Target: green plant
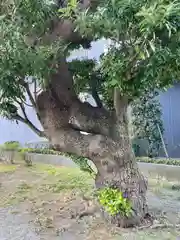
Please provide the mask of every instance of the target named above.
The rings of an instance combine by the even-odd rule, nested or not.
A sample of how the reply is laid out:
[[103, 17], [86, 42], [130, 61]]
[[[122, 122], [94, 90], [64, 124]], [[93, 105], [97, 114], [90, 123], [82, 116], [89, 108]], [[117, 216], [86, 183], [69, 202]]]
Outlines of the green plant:
[[105, 210], [113, 216], [119, 213], [124, 217], [127, 217], [131, 215], [132, 211], [132, 207], [130, 201], [126, 198], [124, 197], [122, 191], [121, 193], [118, 189], [114, 189], [108, 187], [98, 191], [98, 199], [100, 203], [105, 209]]
[[161, 107], [159, 101], [157, 97], [160, 94], [156, 91], [152, 91], [146, 93], [142, 96], [137, 99], [133, 104], [132, 112], [133, 118], [133, 124], [132, 122], [134, 135], [136, 139], [145, 139], [148, 141], [147, 156], [155, 157], [158, 156], [159, 151], [162, 146], [162, 142], [159, 130], [158, 129], [158, 125], [162, 134], [163, 134], [164, 131], [162, 119], [162, 114]]
[[137, 160], [139, 162], [152, 163], [156, 164], [160, 164], [173, 165], [180, 166], [180, 160], [178, 159], [172, 159], [160, 158], [158, 159], [154, 158], [142, 157], [138, 157]]
[[17, 151], [20, 147], [20, 143], [16, 141], [7, 141], [9, 142], [5, 142], [2, 146], [2, 149], [6, 151]]
[[70, 0], [68, 1], [67, 2], [67, 6], [64, 8], [60, 8], [58, 11], [60, 15], [60, 17], [67, 18], [71, 18], [75, 17], [75, 14], [77, 10], [78, 2], [77, 0]]

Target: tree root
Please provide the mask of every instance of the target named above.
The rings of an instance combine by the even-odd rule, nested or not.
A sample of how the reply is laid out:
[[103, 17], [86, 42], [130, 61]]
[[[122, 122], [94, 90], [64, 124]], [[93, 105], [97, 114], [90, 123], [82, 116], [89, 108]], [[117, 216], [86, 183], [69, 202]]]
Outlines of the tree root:
[[142, 230], [146, 228], [155, 229], [160, 229], [169, 228], [173, 228], [180, 229], [180, 224], [172, 224], [168, 223], [170, 224], [166, 223], [162, 224], [158, 223], [160, 224], [156, 223], [158, 224], [150, 224], [139, 227], [137, 227], [138, 230]]
[[96, 212], [97, 208], [96, 207], [93, 207], [89, 208], [86, 210], [79, 213], [77, 217], [78, 218], [80, 219], [87, 216], [93, 216]]
[[180, 229], [180, 224], [154, 224], [156, 225], [152, 225], [151, 228], [152, 229], [165, 228], [173, 228]]
[[82, 212], [77, 213], [76, 218], [80, 219], [87, 216], [91, 216], [95, 214], [98, 210], [98, 208], [94, 203], [93, 199], [90, 197], [89, 197], [82, 195], [82, 198], [84, 202], [85, 210], [81, 211]]

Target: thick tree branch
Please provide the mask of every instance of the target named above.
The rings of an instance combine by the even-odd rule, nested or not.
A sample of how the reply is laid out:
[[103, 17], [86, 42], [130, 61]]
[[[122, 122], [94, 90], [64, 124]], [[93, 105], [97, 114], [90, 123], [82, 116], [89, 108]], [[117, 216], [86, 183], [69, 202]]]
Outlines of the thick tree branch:
[[86, 135], [82, 134], [78, 131], [69, 128], [65, 129], [56, 129], [56, 130], [53, 134], [47, 135], [50, 140], [51, 146], [55, 149], [62, 152], [74, 154], [78, 156], [82, 156], [87, 158], [91, 160], [97, 167], [101, 165], [101, 161], [108, 161], [107, 154], [111, 152], [118, 156], [120, 154], [124, 155], [123, 151], [117, 152], [119, 148], [118, 144], [113, 141], [110, 139], [101, 135], [93, 135], [95, 134]]
[[92, 106], [88, 103], [83, 103], [77, 100], [78, 101], [73, 102], [70, 109], [69, 120], [69, 122], [73, 128], [77, 129], [81, 131], [97, 134], [102, 134], [102, 135], [111, 137], [113, 133], [112, 129], [113, 129], [115, 122], [115, 120], [112, 114], [107, 111], [103, 108], [95, 107]]
[[23, 117], [22, 116], [18, 114], [14, 117], [13, 118], [18, 121], [25, 123], [29, 127], [39, 136], [41, 137], [45, 137], [45, 133], [37, 128], [29, 119], [26, 113], [25, 107], [23, 103], [16, 100], [16, 101], [20, 107], [21, 111], [22, 111]]
[[30, 100], [30, 101], [32, 104], [35, 110], [36, 109], [37, 109], [36, 103], [34, 98], [30, 90], [29, 85], [28, 83], [25, 83], [24, 86], [26, 90], [28, 96]]
[[[75, 31], [76, 26], [75, 25], [73, 21], [74, 20], [67, 19], [63, 19], [59, 17], [59, 18], [52, 19], [51, 24], [50, 31], [49, 31], [43, 36], [41, 36], [40, 41], [43, 44], [50, 44], [60, 39], [68, 43], [79, 44], [83, 45], [85, 47], [89, 47], [89, 43], [92, 41], [93, 35], [91, 39], [87, 39], [87, 38], [81, 36], [79, 32]], [[98, 6], [100, 1], [98, 0], [86, 0], [82, 1], [79, 1], [78, 8], [81, 12], [87, 9], [94, 11], [97, 7]], [[68, 2], [69, 1], [58, 1], [57, 8], [66, 7]], [[37, 38], [35, 41], [37, 45]]]
[[96, 89], [92, 89], [92, 96], [94, 99], [96, 103], [99, 108], [102, 108], [103, 106], [102, 102]]
[[[41, 108], [43, 108], [43, 111], [46, 112], [46, 117], [47, 119], [51, 118], [51, 121], [55, 121], [58, 125], [58, 126], [62, 125], [66, 127], [69, 126], [74, 129], [90, 133], [99, 134], [106, 136], [113, 136], [113, 132], [115, 121], [115, 117], [105, 109], [104, 108], [94, 107], [87, 103], [82, 103], [78, 98], [74, 90], [73, 85], [73, 80], [71, 75], [69, 71], [68, 65], [65, 58], [60, 58], [58, 67], [56, 65], [56, 72], [53, 70], [47, 91], [40, 93], [37, 98], [38, 111], [41, 116]], [[55, 111], [58, 117], [53, 115]], [[45, 110], [49, 108], [48, 112]], [[52, 113], [53, 107], [55, 109]], [[49, 103], [51, 105], [48, 107]]]
[[129, 121], [128, 110], [129, 100], [127, 97], [121, 96], [120, 92], [118, 88], [115, 88], [114, 91], [114, 106], [116, 113], [116, 118], [117, 118], [115, 127], [116, 129], [116, 131], [114, 131], [116, 135], [117, 139], [119, 139], [119, 141], [124, 143], [123, 147], [125, 148], [127, 144], [127, 146], [131, 145], [129, 135], [129, 126], [130, 128]]
[[[100, 143], [100, 141], [104, 138], [100, 135], [86, 135], [82, 134], [78, 131], [77, 131], [70, 128], [68, 129], [59, 129], [54, 133], [50, 136], [51, 144], [52, 144], [54, 148], [58, 149], [58, 150], [63, 152], [77, 154], [75, 155], [86, 157], [91, 159], [92, 158], [92, 154], [98, 146], [97, 142]], [[94, 145], [93, 143], [94, 141]]]
[[103, 107], [103, 105], [98, 93], [97, 89], [98, 85], [97, 87], [98, 83], [98, 80], [96, 76], [94, 76], [94, 73], [91, 77], [90, 81], [89, 82], [91, 89], [92, 93], [92, 97], [93, 97], [98, 107], [101, 108]]

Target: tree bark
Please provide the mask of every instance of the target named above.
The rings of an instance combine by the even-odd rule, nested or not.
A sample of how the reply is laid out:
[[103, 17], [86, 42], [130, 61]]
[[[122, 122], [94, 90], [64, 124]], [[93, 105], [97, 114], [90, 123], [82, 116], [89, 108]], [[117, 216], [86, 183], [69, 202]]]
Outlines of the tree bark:
[[[46, 91], [39, 94], [37, 101], [38, 111], [40, 115], [40, 120], [44, 128], [46, 136], [50, 141], [53, 147], [63, 152], [71, 153], [88, 158], [94, 163], [98, 171], [95, 181], [97, 189], [102, 188], [107, 186], [117, 188], [129, 199], [132, 204], [132, 215], [128, 218], [123, 217], [121, 212], [114, 217], [110, 216], [106, 213], [104, 216], [119, 226], [128, 227], [140, 224], [146, 215], [147, 211], [146, 196], [147, 184], [142, 175], [139, 171], [137, 165], [129, 136], [128, 127], [128, 119], [127, 115], [128, 101], [116, 96], [115, 101], [116, 117], [101, 108], [93, 107], [88, 104], [80, 102], [76, 96], [72, 87], [72, 82], [68, 75], [60, 68], [54, 76], [52, 76], [51, 83]], [[87, 131], [91, 134], [87, 135], [80, 134], [80, 131]], [[63, 69], [66, 69], [65, 64]]]
[[[103, 214], [107, 219], [119, 226], [124, 227], [130, 227], [134, 226], [139, 225], [144, 222], [144, 220], [148, 211], [146, 200], [147, 183], [142, 175], [139, 171], [129, 138], [128, 136], [123, 136], [116, 145], [116, 150], [112, 150], [109, 145], [102, 149], [109, 149], [109, 151], [106, 151], [106, 155], [105, 159], [99, 156], [99, 161], [97, 160], [94, 162], [98, 170], [95, 182], [98, 189], [106, 186], [119, 189], [123, 194], [123, 196], [130, 200], [132, 207], [133, 211], [131, 217], [123, 217], [121, 213], [118, 214], [114, 217]], [[121, 127], [122, 131], [122, 136], [127, 128], [127, 124]]]

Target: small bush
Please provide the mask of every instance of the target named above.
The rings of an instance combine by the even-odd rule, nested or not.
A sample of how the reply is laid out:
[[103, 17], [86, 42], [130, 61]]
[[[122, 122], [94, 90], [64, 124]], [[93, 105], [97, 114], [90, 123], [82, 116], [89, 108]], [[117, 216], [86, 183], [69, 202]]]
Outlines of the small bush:
[[108, 188], [104, 188], [98, 192], [98, 199], [100, 203], [105, 209], [107, 212], [113, 216], [119, 213], [124, 217], [128, 217], [131, 215], [132, 211], [132, 207], [130, 202], [127, 198], [123, 197], [123, 193], [118, 190], [119, 189]]
[[20, 147], [20, 143], [16, 141], [7, 141], [9, 142], [5, 142], [2, 146], [2, 149], [8, 151], [17, 151]]
[[18, 151], [19, 151], [20, 147], [20, 143], [16, 141], [8, 141], [10, 142], [6, 142], [2, 145], [1, 145], [0, 149], [1, 151], [1, 155], [3, 155], [3, 159], [4, 158], [8, 161], [12, 163], [10, 164], [14, 164], [15, 153]]
[[140, 157], [142, 158], [137, 158], [137, 161], [140, 162], [149, 163], [160, 164], [173, 165], [180, 166], [180, 159], [169, 159], [163, 158], [165, 159], [161, 158], [159, 159], [144, 157]]

